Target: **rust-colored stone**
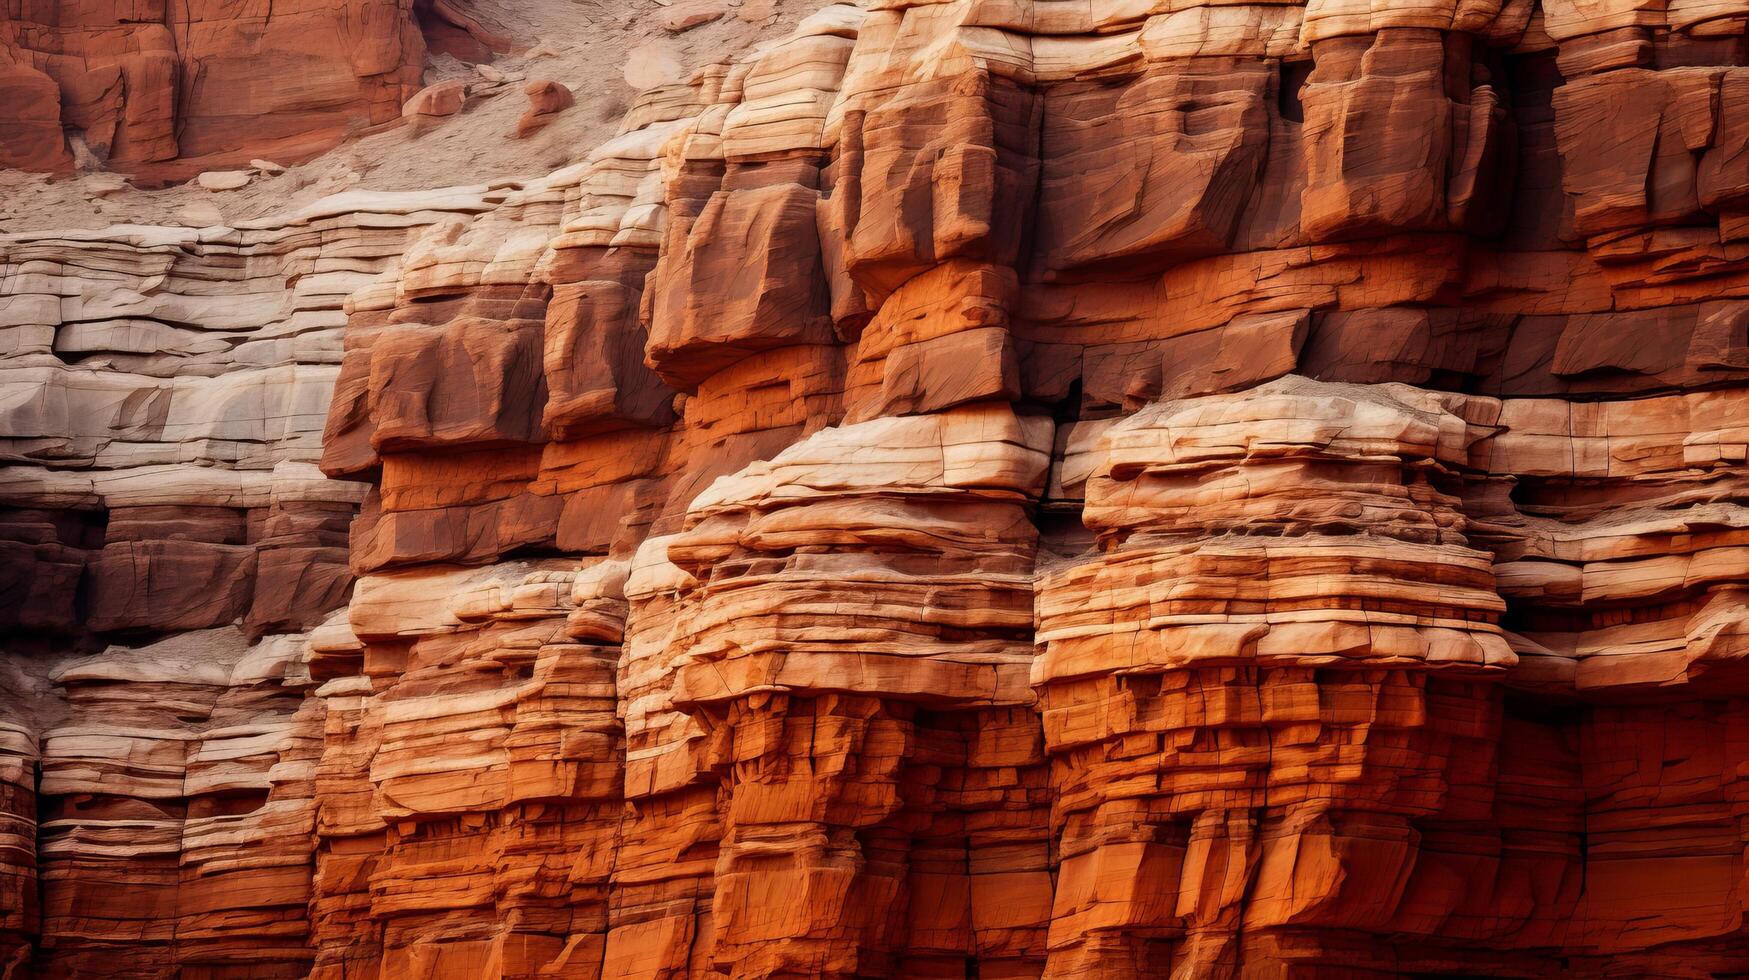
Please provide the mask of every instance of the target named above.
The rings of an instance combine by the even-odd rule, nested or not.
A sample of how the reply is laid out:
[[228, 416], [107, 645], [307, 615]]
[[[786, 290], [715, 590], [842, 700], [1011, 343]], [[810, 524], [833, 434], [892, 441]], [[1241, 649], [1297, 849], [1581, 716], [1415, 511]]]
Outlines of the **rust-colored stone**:
[[[548, 176], [400, 193], [352, 193], [247, 229], [131, 229], [1, 238], [0, 624], [19, 641], [0, 654], [0, 959], [48, 976], [569, 977], [1699, 977], [1749, 972], [1743, 893], [1749, 761], [1749, 353], [1744, 15], [1724, 8], [1597, 2], [1240, 4], [1149, 12], [1149, 4], [889, 0], [825, 7], [784, 39], [641, 96], [614, 139]], [[9, 112], [35, 126], [51, 93], [15, 68], [0, 88], [38, 94]], [[532, 82], [528, 125], [565, 109], [568, 89]], [[62, 83], [61, 112], [132, 112]]]
[[259, 8], [214, 0], [115, 2], [13, 4], [0, 25], [0, 94], [6, 131], [0, 138], [0, 165], [40, 169], [65, 169], [73, 163], [61, 131], [65, 126], [114, 169], [178, 177], [263, 156], [296, 162], [334, 145], [355, 128], [395, 119], [403, 102], [418, 89], [426, 45], [414, 15], [414, 0], [302, 0]]

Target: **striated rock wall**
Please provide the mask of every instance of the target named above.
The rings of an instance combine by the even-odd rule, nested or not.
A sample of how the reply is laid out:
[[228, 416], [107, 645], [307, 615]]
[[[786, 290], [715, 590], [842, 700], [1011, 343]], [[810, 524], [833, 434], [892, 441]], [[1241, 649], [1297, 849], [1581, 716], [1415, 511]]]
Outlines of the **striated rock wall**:
[[0, 682], [0, 955], [36, 975], [410, 977], [989, 977], [1718, 976], [1749, 970], [1743, 919], [1748, 755], [1749, 277], [1739, 243], [1749, 9], [1558, 2], [1254, 5], [880, 0], [829, 6], [749, 58], [643, 94], [613, 140], [546, 178], [396, 195], [350, 193], [258, 227], [7, 237], [4, 287], [8, 636]]
[[321, 431], [342, 355], [346, 296], [401, 259], [409, 233], [447, 219], [491, 210], [502, 191], [465, 187], [440, 196], [348, 195], [256, 227], [191, 229], [119, 226], [101, 233], [0, 235], [0, 441], [5, 457], [0, 469], [0, 732], [5, 732], [5, 917], [6, 957], [35, 937], [40, 973], [78, 975], [129, 968], [142, 977], [236, 961], [243, 976], [302, 975], [310, 960], [306, 921], [315, 810], [312, 780], [323, 717], [309, 690], [303, 632], [321, 623], [352, 593], [346, 534], [368, 487], [325, 477], [318, 468]]
[[205, 163], [236, 165], [254, 156], [302, 158], [329, 147], [361, 128], [398, 119], [402, 102], [419, 89], [426, 44], [414, 7], [434, 6], [422, 0], [306, 0], [253, 3], [160, 0], [60, 2], [53, 0], [11, 0], [0, 12], [0, 136], [0, 165], [47, 170], [69, 170], [75, 161], [62, 129], [69, 130], [92, 155], [130, 173], [155, 170], [187, 176]]

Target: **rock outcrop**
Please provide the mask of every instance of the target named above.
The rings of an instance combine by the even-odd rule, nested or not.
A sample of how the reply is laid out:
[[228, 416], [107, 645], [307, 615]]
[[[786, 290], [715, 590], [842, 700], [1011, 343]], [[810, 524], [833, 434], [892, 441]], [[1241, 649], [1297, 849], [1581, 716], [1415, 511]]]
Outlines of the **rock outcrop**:
[[252, 5], [203, 0], [174, 3], [156, 0], [138, 2], [40, 3], [20, 0], [0, 20], [0, 93], [0, 164], [49, 171], [70, 168], [75, 161], [62, 132], [68, 129], [92, 154], [120, 169], [182, 175], [202, 169], [201, 162], [243, 163], [253, 156], [306, 157], [334, 145], [356, 129], [398, 118], [401, 103], [419, 87], [426, 46], [412, 0], [340, 0]]
[[1749, 971], [1744, 915], [1749, 796], [1749, 262], [1743, 253], [1749, 9], [1539, 1], [1467, 4], [1165, 4], [882, 0], [828, 6], [752, 56], [643, 93], [612, 140], [546, 177], [392, 195], [355, 193], [249, 227], [16, 235], [1, 240], [5, 645], [0, 670], [0, 960], [44, 977], [1126, 977], [1719, 976]]

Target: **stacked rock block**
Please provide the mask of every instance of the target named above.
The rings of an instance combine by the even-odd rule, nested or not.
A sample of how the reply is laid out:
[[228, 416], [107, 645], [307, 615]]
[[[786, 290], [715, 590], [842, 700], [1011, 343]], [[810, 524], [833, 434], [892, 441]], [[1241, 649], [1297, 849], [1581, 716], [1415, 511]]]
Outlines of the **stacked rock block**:
[[[612, 596], [576, 595], [602, 579], [601, 575], [511, 562], [483, 570], [460, 569], [440, 579], [391, 573], [366, 579], [347, 619], [339, 619], [313, 634], [311, 672], [324, 683], [314, 693], [326, 709], [327, 733], [315, 777], [319, 807], [311, 922], [316, 976], [535, 975], [542, 967], [577, 969], [600, 961], [607, 916], [607, 879], [620, 812], [621, 725], [615, 715], [614, 674], [624, 603]], [[568, 617], [591, 617], [583, 641], [566, 633]]]
[[63, 664], [49, 676], [63, 703], [60, 718], [41, 718], [35, 809], [40, 940], [29, 967], [42, 976], [151, 976], [174, 975], [289, 977], [305, 975], [311, 961], [306, 906], [310, 899], [314, 763], [320, 751], [320, 719], [302, 663], [302, 644], [296, 637], [277, 637], [252, 645], [235, 627], [187, 632], [141, 648], [118, 648]]
[[[296, 666], [190, 671], [199, 691], [158, 691], [168, 675], [119, 650], [68, 667], [53, 639], [5, 660], [37, 707], [0, 718], [0, 886], [21, 898], [0, 924], [11, 954], [53, 976], [103, 957], [141, 975], [740, 977], [1712, 976], [1746, 971], [1744, 469], [1749, 453], [1749, 332], [1735, 232], [1746, 9], [1592, 3], [1158, 5], [1042, 0], [874, 1], [826, 7], [785, 40], [639, 97], [616, 138], [549, 176], [395, 197], [343, 196], [286, 225], [287, 242], [340, 242], [316, 320], [332, 388], [319, 465], [351, 504], [347, 607], [295, 641]], [[159, 441], [184, 400], [257, 361], [79, 338], [118, 261], [89, 274], [14, 278], [62, 319], [16, 317], [24, 367], [110, 393], [116, 365], [157, 385], [87, 429], [47, 421], [17, 437], [31, 477], [6, 476], [50, 637], [196, 629], [309, 630], [346, 592], [255, 619], [229, 606], [158, 620], [44, 615], [93, 551], [143, 539], [204, 555], [257, 546], [253, 497], [187, 496], [183, 473], [110, 482], [121, 449]], [[203, 435], [208, 471], [250, 474], [272, 433]], [[169, 272], [109, 312], [136, 339], [193, 317], [128, 313], [178, 280]], [[287, 428], [285, 468], [317, 458], [303, 424]], [[120, 845], [105, 820], [143, 826]]]
[[1053, 775], [1061, 860], [1053, 912], [1050, 972], [1059, 975], [1217, 975], [1260, 961], [1356, 968], [1398, 965], [1397, 954], [1365, 933], [1397, 933], [1399, 915], [1442, 917], [1451, 875], [1439, 866], [1438, 832], [1489, 817], [1502, 712], [1491, 682], [1517, 662], [1501, 630], [1490, 557], [1469, 546], [1455, 488], [1466, 453], [1468, 426], [1429, 394], [1410, 388], [1329, 385], [1291, 377], [1233, 396], [1154, 404], [1107, 428], [1092, 451], [1083, 519], [1097, 535], [1096, 555], [1039, 580], [1039, 657], [1032, 668]]
[[4, 465], [0, 465], [1, 626], [24, 642], [74, 644], [93, 634], [149, 635], [222, 626], [240, 618], [251, 635], [306, 630], [346, 600], [351, 580], [347, 551], [348, 528], [367, 487], [326, 478], [318, 469], [323, 425], [344, 354], [349, 295], [411, 255], [423, 230], [494, 209], [507, 192], [478, 186], [430, 194], [343, 194], [281, 218], [203, 229], [120, 226], [101, 232], [0, 235], [0, 334]]
[[[298, 213], [233, 229], [121, 227], [101, 232], [11, 235], [0, 240], [5, 462], [0, 472], [0, 714], [6, 735], [3, 817], [6, 961], [35, 945], [44, 975], [102, 969], [242, 975], [303, 975], [314, 957], [306, 922], [314, 854], [314, 760], [319, 753], [322, 707], [302, 681], [303, 631], [320, 623], [351, 596], [347, 531], [369, 487], [326, 478], [317, 467], [321, 433], [343, 352], [346, 297], [401, 260], [409, 235], [442, 221], [491, 210], [500, 191], [477, 187], [434, 195], [344, 195]], [[287, 674], [235, 673], [265, 658]], [[286, 745], [281, 730], [293, 717], [303, 733]]]
[[40, 933], [40, 904], [37, 873], [38, 822], [36, 800], [36, 763], [39, 753], [33, 725], [24, 724], [21, 710], [14, 708], [0, 734], [3, 748], [0, 791], [0, 896], [4, 896], [4, 913], [0, 915], [0, 951], [9, 969], [15, 970], [31, 956], [32, 939]]
[[[1031, 576], [1036, 534], [1024, 511], [1042, 488], [1050, 424], [1001, 407], [977, 406], [939, 414], [883, 419], [830, 429], [716, 484], [692, 504], [684, 531], [662, 543], [679, 577], [662, 616], [672, 624], [659, 657], [665, 699], [697, 737], [669, 766], [676, 778], [715, 784], [717, 850], [710, 905], [714, 968], [730, 974], [907, 975], [988, 960], [994, 973], [1021, 967], [1042, 952], [1049, 868], [1036, 723], [1025, 710], [1032, 615]], [[657, 762], [650, 796], [665, 796], [664, 766]], [[835, 580], [859, 583], [851, 596], [820, 587]], [[628, 763], [628, 798], [644, 786]]]

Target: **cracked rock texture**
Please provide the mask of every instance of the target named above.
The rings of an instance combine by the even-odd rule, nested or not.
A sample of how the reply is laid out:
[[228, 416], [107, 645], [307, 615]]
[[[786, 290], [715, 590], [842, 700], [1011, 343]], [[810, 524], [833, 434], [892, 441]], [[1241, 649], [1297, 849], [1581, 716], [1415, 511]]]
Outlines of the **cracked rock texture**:
[[[400, 192], [352, 190], [276, 216], [196, 229], [138, 225], [0, 236], [0, 976], [249, 978], [1715, 977], [1749, 969], [1749, 4], [1576, 0], [1188, 3], [1105, 0], [871, 0], [827, 6], [747, 56], [644, 91], [610, 140], [545, 176]], [[90, 45], [65, 21], [25, 47]], [[374, 7], [308, 3], [311, 24]], [[0, 91], [47, 88], [15, 66]]]

